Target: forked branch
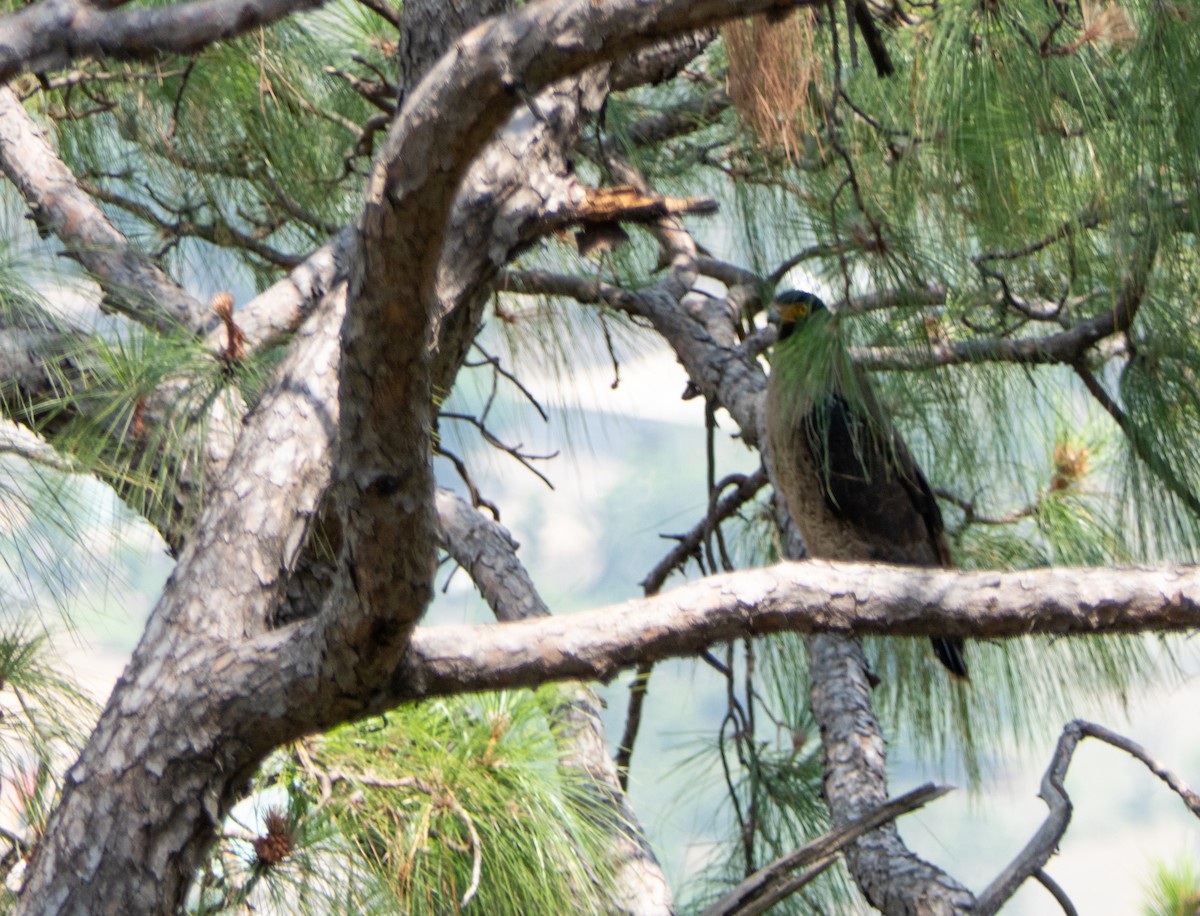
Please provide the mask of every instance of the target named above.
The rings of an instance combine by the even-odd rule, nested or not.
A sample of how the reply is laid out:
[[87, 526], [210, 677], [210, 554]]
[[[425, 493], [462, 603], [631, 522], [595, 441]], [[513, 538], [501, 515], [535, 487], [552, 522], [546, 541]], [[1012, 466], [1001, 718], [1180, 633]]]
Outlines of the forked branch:
[[1194, 815], [1200, 818], [1200, 796], [1138, 744], [1102, 726], [1081, 720], [1074, 720], [1066, 726], [1058, 742], [1050, 764], [1043, 778], [1039, 795], [1051, 809], [1041, 827], [1015, 860], [979, 895], [975, 912], [984, 916], [997, 912], [1028, 878], [1037, 876], [1057, 848], [1068, 827], [1073, 807], [1063, 783], [1076, 748], [1083, 738], [1092, 737], [1124, 751], [1142, 763], [1180, 797]]

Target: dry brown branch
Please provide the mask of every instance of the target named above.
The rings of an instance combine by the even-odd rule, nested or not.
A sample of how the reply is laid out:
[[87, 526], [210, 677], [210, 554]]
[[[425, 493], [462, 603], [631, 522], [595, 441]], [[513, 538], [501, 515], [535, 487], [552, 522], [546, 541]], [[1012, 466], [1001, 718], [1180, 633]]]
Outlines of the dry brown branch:
[[878, 806], [872, 811], [825, 834], [776, 860], [748, 877], [713, 905], [704, 910], [702, 916], [746, 916], [763, 912], [804, 886], [793, 881], [796, 870], [807, 868], [804, 877], [811, 879], [816, 866], [826, 861], [831, 864], [833, 857], [849, 843], [902, 815], [918, 809], [950, 792], [952, 788], [927, 784]]
[[[1092, 737], [1124, 751], [1141, 762], [1179, 796], [1194, 815], [1200, 818], [1200, 796], [1186, 785], [1178, 776], [1155, 759], [1137, 743], [1102, 726], [1076, 719], [1065, 727], [1042, 781], [1039, 795], [1050, 809], [1046, 819], [1033, 837], [1012, 863], [978, 896], [976, 913], [987, 916], [998, 911], [1028, 878], [1037, 876], [1058, 847], [1070, 821], [1073, 806], [1063, 784], [1076, 747], [1084, 737]], [[1054, 893], [1052, 883], [1046, 887]], [[1056, 892], [1055, 899], [1063, 900]]]
[[564, 216], [569, 222], [590, 223], [606, 223], [623, 221], [638, 222], [650, 222], [667, 216], [685, 214], [711, 214], [717, 211], [716, 200], [702, 197], [690, 198], [665, 197], [646, 193], [631, 185], [620, 185], [615, 187], [585, 188], [585, 197], [575, 208], [564, 212]]

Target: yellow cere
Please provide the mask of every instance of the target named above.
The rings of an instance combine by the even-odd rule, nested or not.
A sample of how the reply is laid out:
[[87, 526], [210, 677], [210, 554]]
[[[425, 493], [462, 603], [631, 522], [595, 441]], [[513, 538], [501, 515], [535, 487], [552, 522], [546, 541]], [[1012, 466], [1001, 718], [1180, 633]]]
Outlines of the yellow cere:
[[788, 303], [786, 304], [777, 304], [776, 309], [782, 323], [783, 322], [795, 322], [808, 316], [810, 311], [808, 303]]

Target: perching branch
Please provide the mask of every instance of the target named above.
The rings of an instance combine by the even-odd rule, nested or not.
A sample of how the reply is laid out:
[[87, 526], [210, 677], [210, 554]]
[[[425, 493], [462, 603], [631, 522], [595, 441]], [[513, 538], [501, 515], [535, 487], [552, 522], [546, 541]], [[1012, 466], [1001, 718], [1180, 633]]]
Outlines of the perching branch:
[[1066, 726], [1058, 742], [1049, 767], [1043, 777], [1040, 795], [1050, 809], [1048, 816], [1031, 840], [1013, 862], [978, 896], [976, 913], [987, 916], [998, 911], [1012, 896], [1026, 879], [1037, 875], [1056, 850], [1069, 824], [1072, 811], [1072, 804], [1063, 784], [1077, 744], [1085, 737], [1095, 738], [1126, 752], [1141, 762], [1179, 796], [1195, 816], [1200, 817], [1200, 796], [1192, 790], [1175, 774], [1152, 757], [1138, 744], [1101, 726], [1081, 720], [1075, 720]]
[[655, 596], [582, 613], [502, 625], [421, 627], [415, 634], [396, 701], [464, 692], [534, 686], [558, 679], [607, 680], [620, 670], [643, 661], [692, 655], [718, 642], [779, 632], [909, 636], [951, 635], [975, 639], [1014, 638], [1033, 634], [1118, 633], [1182, 630], [1200, 628], [1200, 570], [1189, 567], [1155, 569], [1063, 568], [1007, 572], [983, 572], [808, 561], [709, 577]]

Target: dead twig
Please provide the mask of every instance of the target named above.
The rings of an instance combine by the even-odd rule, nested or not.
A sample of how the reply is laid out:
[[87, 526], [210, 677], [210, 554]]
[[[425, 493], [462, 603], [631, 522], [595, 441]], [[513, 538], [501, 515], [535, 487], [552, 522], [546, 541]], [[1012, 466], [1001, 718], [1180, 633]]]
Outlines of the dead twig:
[[1081, 720], [1068, 723], [1060, 737], [1050, 764], [1043, 778], [1039, 795], [1050, 809], [1045, 821], [1022, 851], [978, 897], [974, 912], [983, 916], [989, 916], [999, 910], [1028, 878], [1034, 877], [1041, 881], [1069, 913], [1069, 899], [1064, 905], [1065, 895], [1059, 896], [1041, 873], [1044, 866], [1057, 849], [1068, 826], [1072, 811], [1072, 804], [1063, 784], [1076, 747], [1083, 738], [1091, 737], [1124, 751], [1141, 762], [1179, 796], [1193, 814], [1200, 817], [1200, 796], [1184, 783], [1178, 776], [1155, 759], [1137, 743], [1102, 726]]

